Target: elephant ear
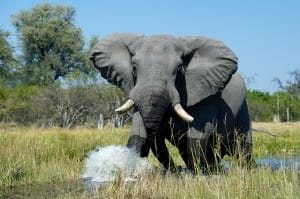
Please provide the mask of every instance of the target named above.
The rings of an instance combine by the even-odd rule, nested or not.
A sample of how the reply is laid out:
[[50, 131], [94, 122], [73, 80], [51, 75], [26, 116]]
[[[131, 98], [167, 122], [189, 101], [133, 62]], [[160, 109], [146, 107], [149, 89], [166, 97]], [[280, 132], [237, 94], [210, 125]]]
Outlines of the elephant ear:
[[119, 87], [128, 95], [130, 91], [134, 85], [134, 81], [132, 76], [131, 59], [131, 54], [129, 50], [128, 46], [132, 44], [137, 40], [143, 36], [139, 35], [127, 33], [115, 33], [106, 37], [101, 40], [95, 45], [91, 51], [90, 55], [90, 59], [93, 63], [95, 67], [99, 70], [103, 78], [107, 79], [109, 83], [111, 83]]
[[204, 37], [185, 37], [180, 39], [184, 46], [185, 50], [183, 60], [185, 68], [184, 74], [180, 79], [181, 79], [179, 83], [177, 82], [179, 92], [181, 96], [181, 102], [187, 106], [191, 106], [197, 103], [211, 95], [215, 94], [223, 89], [236, 71], [238, 66], [238, 59], [231, 49], [230, 49], [221, 42], [211, 39]]

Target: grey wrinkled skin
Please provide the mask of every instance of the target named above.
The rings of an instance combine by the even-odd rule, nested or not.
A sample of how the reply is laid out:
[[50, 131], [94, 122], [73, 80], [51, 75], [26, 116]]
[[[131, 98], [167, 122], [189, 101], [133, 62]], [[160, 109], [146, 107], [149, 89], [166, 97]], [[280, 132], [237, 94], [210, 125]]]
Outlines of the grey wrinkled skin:
[[[134, 149], [143, 157], [147, 156], [150, 149], [166, 169], [176, 171], [176, 166], [169, 154], [165, 142], [165, 138], [177, 147], [187, 167], [195, 172], [198, 168], [206, 168], [215, 165], [224, 155], [233, 154], [236, 147], [237, 140], [239, 140], [242, 154], [245, 160], [250, 161], [252, 150], [252, 138], [250, 118], [246, 99], [246, 89], [244, 81], [237, 72], [238, 59], [234, 53], [221, 42], [205, 37], [186, 37], [178, 38], [168, 35], [146, 36], [127, 33], [114, 33], [104, 38], [92, 49], [90, 58], [103, 77], [120, 88], [135, 102], [131, 133], [127, 146]], [[194, 121], [189, 124], [181, 119], [173, 110], [173, 105], [181, 103], [187, 113], [194, 117]]]

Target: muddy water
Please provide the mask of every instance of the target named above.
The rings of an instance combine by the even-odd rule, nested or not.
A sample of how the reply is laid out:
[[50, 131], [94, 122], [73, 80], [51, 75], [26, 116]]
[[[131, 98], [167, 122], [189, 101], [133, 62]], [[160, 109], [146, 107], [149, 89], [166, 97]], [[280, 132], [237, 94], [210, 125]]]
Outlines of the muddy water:
[[41, 198], [60, 198], [64, 196], [68, 198], [74, 198], [79, 195], [84, 194], [84, 187], [81, 183], [80, 181], [70, 181], [66, 182], [57, 184], [44, 184], [26, 185], [10, 187], [0, 187], [0, 199], [8, 199]]

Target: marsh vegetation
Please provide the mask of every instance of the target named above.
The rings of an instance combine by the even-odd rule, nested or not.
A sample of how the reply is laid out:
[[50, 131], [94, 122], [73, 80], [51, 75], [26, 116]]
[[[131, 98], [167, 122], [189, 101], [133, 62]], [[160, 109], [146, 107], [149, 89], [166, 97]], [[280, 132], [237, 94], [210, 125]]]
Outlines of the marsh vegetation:
[[[19, 196], [30, 198], [34, 197], [45, 198], [49, 196], [56, 198], [173, 198], [299, 198], [300, 178], [298, 169], [281, 169], [275, 170], [270, 167], [259, 167], [248, 170], [238, 167], [230, 168], [221, 175], [204, 176], [200, 175], [195, 177], [188, 175], [179, 176], [171, 175], [163, 175], [159, 172], [151, 173], [146, 177], [138, 178], [136, 183], [127, 183], [122, 177], [98, 189], [87, 191], [80, 181], [84, 167], [84, 160], [90, 152], [98, 146], [117, 145], [125, 145], [131, 128], [118, 129], [106, 128], [102, 130], [83, 128], [78, 128], [70, 130], [59, 128], [44, 129], [40, 128], [22, 128], [1, 126], [0, 138], [1, 142], [0, 149], [0, 196], [7, 197]], [[297, 157], [300, 151], [300, 123], [254, 123], [253, 127], [278, 133], [276, 138], [262, 133], [254, 133], [254, 158], [275, 157], [285, 159]], [[183, 164], [175, 148], [169, 146], [177, 163]], [[151, 154], [149, 158], [154, 165], [160, 166]]]

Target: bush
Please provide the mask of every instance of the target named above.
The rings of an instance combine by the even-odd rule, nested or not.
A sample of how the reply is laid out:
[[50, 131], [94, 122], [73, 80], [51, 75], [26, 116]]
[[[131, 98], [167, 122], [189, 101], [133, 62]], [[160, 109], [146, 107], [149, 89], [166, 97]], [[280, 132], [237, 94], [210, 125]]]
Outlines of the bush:
[[123, 91], [115, 87], [106, 85], [101, 86], [95, 85], [91, 85], [87, 87], [79, 86], [74, 86], [66, 88], [63, 88], [59, 85], [54, 84], [49, 86], [42, 86], [23, 85], [13, 88], [0, 87], [0, 121], [9, 122], [15, 122], [18, 124], [26, 126], [32, 125], [48, 127], [55, 126], [70, 128], [77, 125], [83, 125], [96, 126], [99, 119], [100, 114], [104, 115], [104, 120], [108, 120], [114, 115], [114, 111], [121, 103], [124, 99]]

